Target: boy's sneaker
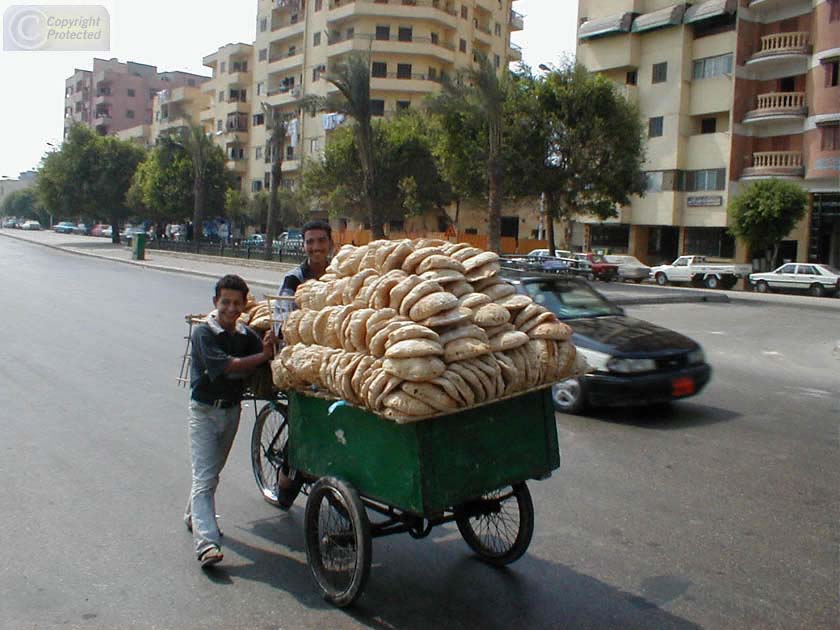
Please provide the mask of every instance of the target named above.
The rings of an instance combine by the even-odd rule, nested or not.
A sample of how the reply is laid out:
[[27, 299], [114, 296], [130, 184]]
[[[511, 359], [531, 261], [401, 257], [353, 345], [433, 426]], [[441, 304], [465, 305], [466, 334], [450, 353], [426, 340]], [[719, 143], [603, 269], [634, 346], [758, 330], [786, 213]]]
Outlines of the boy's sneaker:
[[223, 558], [223, 554], [218, 546], [212, 545], [206, 549], [198, 556], [198, 560], [202, 568], [206, 568], [221, 562]]

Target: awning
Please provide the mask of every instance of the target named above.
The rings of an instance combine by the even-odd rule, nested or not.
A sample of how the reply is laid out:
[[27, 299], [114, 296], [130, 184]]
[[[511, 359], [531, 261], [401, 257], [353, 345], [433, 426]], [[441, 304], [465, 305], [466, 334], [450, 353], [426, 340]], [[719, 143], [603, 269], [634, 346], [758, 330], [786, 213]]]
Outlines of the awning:
[[631, 29], [633, 14], [628, 12], [605, 17], [589, 20], [583, 23], [579, 28], [578, 35], [579, 39], [585, 39], [612, 34], [621, 33], [628, 33]]
[[680, 4], [638, 16], [634, 21], [632, 27], [632, 32], [643, 32], [663, 27], [681, 24], [686, 8], [686, 4]]
[[684, 23], [688, 24], [720, 16], [726, 14], [730, 14], [734, 13], [737, 7], [737, 0], [708, 0], [692, 6], [686, 10], [684, 18]]

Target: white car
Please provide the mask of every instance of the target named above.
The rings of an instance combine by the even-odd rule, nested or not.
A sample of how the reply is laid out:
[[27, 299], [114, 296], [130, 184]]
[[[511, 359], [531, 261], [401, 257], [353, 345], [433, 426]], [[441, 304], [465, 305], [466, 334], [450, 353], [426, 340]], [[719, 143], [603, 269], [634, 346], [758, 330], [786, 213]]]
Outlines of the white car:
[[[539, 258], [545, 258], [550, 256], [549, 249], [535, 249], [527, 254], [528, 257]], [[555, 249], [555, 257], [560, 258], [572, 258], [571, 252], [565, 250], [561, 250]]]
[[618, 265], [618, 272], [619, 276], [622, 281], [632, 281], [640, 283], [648, 278], [650, 274], [650, 267], [644, 264], [635, 257], [630, 255], [606, 255], [605, 258], [607, 262]]
[[41, 224], [37, 221], [33, 220], [29, 220], [24, 222], [20, 227], [24, 230], [32, 230], [36, 231], [38, 230], [42, 230]]
[[749, 281], [756, 291], [764, 293], [775, 290], [784, 291], [806, 291], [816, 297], [827, 295], [840, 295], [840, 270], [824, 264], [800, 263], [786, 263], [773, 271], [750, 274]]

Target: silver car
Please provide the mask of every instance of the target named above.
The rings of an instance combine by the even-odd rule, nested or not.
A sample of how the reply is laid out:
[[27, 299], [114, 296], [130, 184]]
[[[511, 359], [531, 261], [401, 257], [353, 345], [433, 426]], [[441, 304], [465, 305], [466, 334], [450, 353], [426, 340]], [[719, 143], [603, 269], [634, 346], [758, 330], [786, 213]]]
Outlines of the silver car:
[[630, 255], [605, 255], [606, 262], [617, 264], [619, 276], [622, 281], [628, 280], [639, 283], [648, 278], [650, 273], [650, 267], [645, 265], [635, 257]]
[[817, 298], [826, 295], [840, 295], [840, 270], [824, 264], [800, 263], [786, 263], [773, 271], [749, 274], [749, 281], [756, 291], [764, 293], [776, 290], [798, 292], [806, 291]]

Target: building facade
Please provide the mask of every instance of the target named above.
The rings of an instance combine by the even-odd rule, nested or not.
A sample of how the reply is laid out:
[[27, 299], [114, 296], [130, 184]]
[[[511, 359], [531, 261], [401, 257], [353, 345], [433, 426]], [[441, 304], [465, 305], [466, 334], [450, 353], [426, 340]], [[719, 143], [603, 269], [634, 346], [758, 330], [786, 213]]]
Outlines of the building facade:
[[662, 0], [579, 0], [578, 61], [613, 80], [639, 108], [647, 136], [648, 193], [621, 210], [618, 220], [601, 224], [582, 217], [574, 229], [573, 245], [628, 252], [652, 264], [684, 253], [703, 254], [714, 258], [747, 260], [749, 253], [727, 233], [729, 200], [749, 181], [777, 176], [798, 181], [810, 193], [811, 211], [782, 246], [784, 258], [837, 263], [837, 195], [840, 191], [840, 158], [834, 130], [840, 118], [840, 91], [836, 90], [836, 66], [840, 43], [840, 20], [836, 0], [708, 0], [691, 4]]

